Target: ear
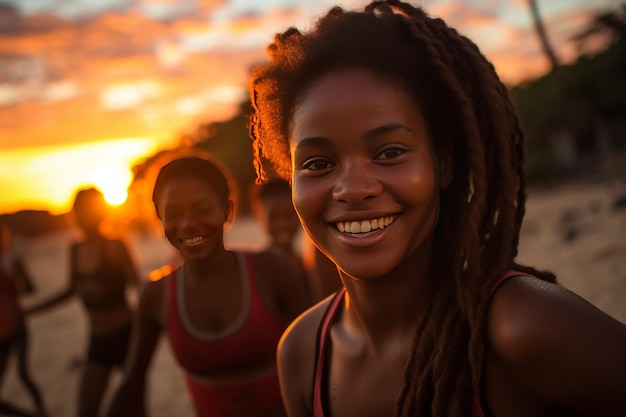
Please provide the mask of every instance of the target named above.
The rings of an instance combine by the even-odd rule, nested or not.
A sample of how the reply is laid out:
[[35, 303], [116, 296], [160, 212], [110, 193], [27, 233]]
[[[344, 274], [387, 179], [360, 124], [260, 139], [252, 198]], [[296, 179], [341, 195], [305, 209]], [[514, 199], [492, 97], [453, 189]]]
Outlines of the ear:
[[446, 147], [438, 152], [438, 160], [439, 188], [444, 189], [451, 185], [454, 173], [454, 167], [452, 151], [450, 146], [446, 146]]
[[234, 218], [235, 206], [234, 201], [231, 199], [228, 200], [228, 205], [226, 213], [225, 223], [229, 224], [229, 225], [233, 223]]

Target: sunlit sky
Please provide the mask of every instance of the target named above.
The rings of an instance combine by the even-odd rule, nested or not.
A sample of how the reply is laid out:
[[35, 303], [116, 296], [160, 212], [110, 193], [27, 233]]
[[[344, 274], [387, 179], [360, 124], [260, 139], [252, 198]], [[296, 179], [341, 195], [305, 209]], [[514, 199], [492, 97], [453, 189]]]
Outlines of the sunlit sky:
[[[56, 214], [68, 211], [76, 188], [93, 183], [112, 199], [123, 200], [123, 194], [131, 179], [130, 166], [145, 156], [176, 145], [178, 137], [201, 122], [222, 120], [232, 116], [239, 103], [247, 97], [246, 84], [250, 66], [265, 59], [265, 47], [276, 32], [293, 25], [303, 27], [334, 4], [358, 8], [366, 2], [357, 0], [0, 0], [0, 178], [0, 214], [26, 209], [48, 210]], [[533, 28], [527, 0], [424, 0], [420, 3], [430, 14], [440, 16], [475, 41], [493, 63], [504, 81], [511, 85], [542, 75], [549, 68]], [[537, 0], [549, 37], [562, 61], [570, 62], [578, 53], [569, 38], [584, 29], [597, 11], [615, 9], [620, 0]]]

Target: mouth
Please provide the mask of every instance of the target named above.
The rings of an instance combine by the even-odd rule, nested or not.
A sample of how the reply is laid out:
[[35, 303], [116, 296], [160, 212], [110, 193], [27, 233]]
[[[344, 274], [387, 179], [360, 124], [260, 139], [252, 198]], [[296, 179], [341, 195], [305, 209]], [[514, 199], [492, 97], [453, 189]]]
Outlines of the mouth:
[[180, 238], [179, 241], [186, 245], [195, 245], [200, 243], [205, 240], [205, 237], [203, 236], [194, 236], [196, 237], [184, 238]]
[[368, 234], [374, 231], [384, 229], [393, 223], [398, 216], [385, 216], [383, 217], [366, 220], [337, 222], [336, 225], [337, 229], [342, 233], [353, 235], [361, 235]]

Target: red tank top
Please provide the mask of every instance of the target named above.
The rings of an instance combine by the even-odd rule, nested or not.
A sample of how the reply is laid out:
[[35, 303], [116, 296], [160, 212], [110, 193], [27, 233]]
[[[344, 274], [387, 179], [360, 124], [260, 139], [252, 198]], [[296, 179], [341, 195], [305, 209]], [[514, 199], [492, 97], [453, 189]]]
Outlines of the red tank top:
[[[250, 255], [246, 253], [236, 253], [243, 283], [243, 308], [238, 319], [228, 328], [216, 333], [206, 333], [194, 328], [187, 316], [183, 293], [184, 277], [182, 267], [170, 275], [167, 286], [167, 328], [169, 341], [176, 360], [185, 372], [185, 378], [198, 417], [277, 417], [283, 412], [276, 367], [276, 348], [285, 326], [264, 304], [259, 294], [251, 265]], [[226, 374], [237, 382], [226, 383], [219, 377]]]
[[[313, 399], [314, 417], [325, 417], [325, 408], [323, 400], [324, 372], [326, 368], [326, 361], [328, 357], [330, 328], [344, 298], [346, 290], [345, 287], [339, 290], [332, 300], [320, 325], [316, 365], [313, 384]], [[503, 282], [512, 277], [517, 276], [526, 276], [526, 274], [516, 271], [508, 271], [493, 284], [491, 291], [491, 296]], [[486, 417], [483, 410], [479, 399], [477, 398], [473, 401], [472, 413], [472, 417]]]

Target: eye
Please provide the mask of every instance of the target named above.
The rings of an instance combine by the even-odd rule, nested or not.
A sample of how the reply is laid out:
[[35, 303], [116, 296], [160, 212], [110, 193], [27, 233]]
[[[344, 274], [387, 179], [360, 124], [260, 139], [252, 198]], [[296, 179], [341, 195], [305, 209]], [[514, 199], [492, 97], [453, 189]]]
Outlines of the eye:
[[168, 209], [166, 209], [163, 214], [163, 218], [167, 220], [168, 221], [176, 221], [181, 215], [180, 211], [176, 210]]
[[214, 208], [214, 206], [212, 205], [199, 205], [194, 208], [195, 212], [202, 215], [211, 214]]
[[304, 162], [302, 166], [302, 170], [315, 171], [319, 171], [328, 169], [333, 167], [333, 164], [328, 160], [320, 158], [316, 158], [314, 159], [310, 159]]
[[389, 148], [383, 149], [376, 157], [377, 160], [386, 160], [393, 159], [400, 156], [406, 152], [406, 150], [401, 148], [395, 147], [391, 147]]

